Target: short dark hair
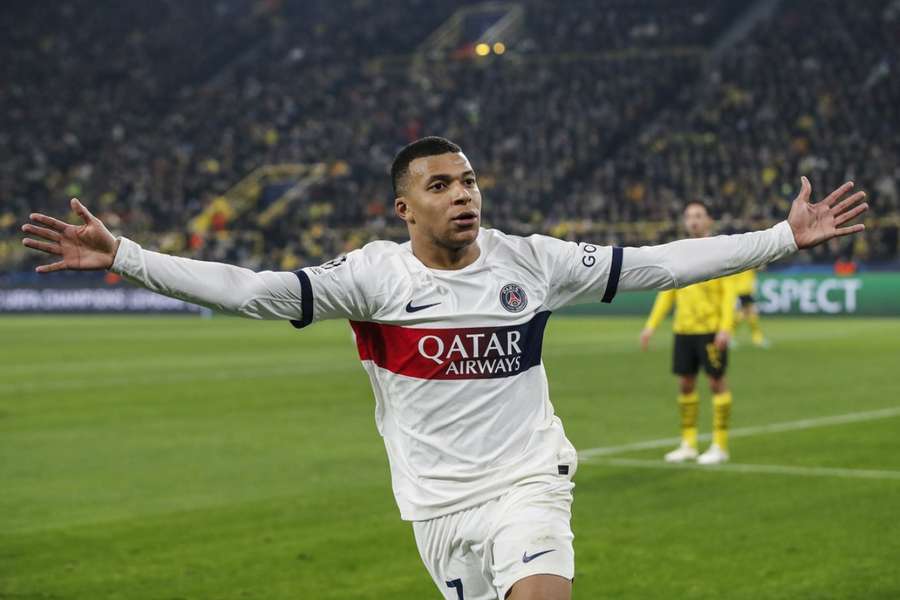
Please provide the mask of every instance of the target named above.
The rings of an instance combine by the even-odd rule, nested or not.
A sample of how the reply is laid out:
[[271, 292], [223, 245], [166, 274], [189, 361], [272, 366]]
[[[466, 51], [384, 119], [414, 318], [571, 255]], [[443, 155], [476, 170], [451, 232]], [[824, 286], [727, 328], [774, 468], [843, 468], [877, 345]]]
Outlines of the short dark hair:
[[397, 198], [401, 195], [402, 180], [408, 173], [410, 164], [414, 159], [448, 153], [458, 153], [462, 151], [460, 146], [445, 138], [436, 136], [429, 136], [417, 140], [407, 145], [398, 152], [392, 164], [391, 175], [394, 192]]
[[704, 201], [700, 200], [691, 200], [684, 205], [683, 211], [686, 211], [690, 206], [695, 205], [702, 207], [710, 218], [713, 218], [713, 214], [710, 208]]

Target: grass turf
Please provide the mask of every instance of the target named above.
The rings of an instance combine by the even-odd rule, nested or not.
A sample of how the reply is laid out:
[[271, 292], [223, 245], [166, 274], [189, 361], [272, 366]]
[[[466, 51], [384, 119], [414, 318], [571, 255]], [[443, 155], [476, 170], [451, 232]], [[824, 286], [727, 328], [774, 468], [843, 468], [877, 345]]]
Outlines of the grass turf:
[[[373, 425], [373, 400], [344, 323], [325, 323], [298, 333], [288, 325], [219, 318], [33, 318], [0, 318], [0, 599], [170, 600], [181, 599], [419, 599], [439, 597], [418, 558], [409, 525], [400, 520], [392, 498], [384, 449]], [[576, 598], [900, 598], [900, 478], [857, 479], [812, 473], [808, 476], [616, 466], [599, 460], [582, 462], [575, 479]], [[730, 377], [735, 396], [734, 426], [743, 427], [900, 406], [900, 319], [772, 319], [762, 322], [775, 346], [766, 352], [743, 344], [732, 354]], [[651, 353], [637, 351], [638, 319], [553, 318], [543, 352], [554, 404], [577, 448], [586, 449], [677, 435], [673, 378], [668, 374], [671, 334], [658, 333]], [[900, 415], [871, 421], [736, 438], [732, 444], [733, 463], [900, 471]], [[659, 460], [663, 448], [617, 454], [623, 458]], [[709, 393], [703, 393], [702, 425], [710, 422]]]

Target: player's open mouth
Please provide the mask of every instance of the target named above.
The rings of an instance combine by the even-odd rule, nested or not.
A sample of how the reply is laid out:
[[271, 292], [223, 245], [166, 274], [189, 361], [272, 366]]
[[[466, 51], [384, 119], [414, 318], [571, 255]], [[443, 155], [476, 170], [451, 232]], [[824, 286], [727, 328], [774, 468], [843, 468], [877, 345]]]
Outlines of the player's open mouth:
[[477, 223], [478, 219], [478, 213], [474, 211], [467, 211], [458, 215], [451, 220], [455, 223], [461, 226], [471, 226]]

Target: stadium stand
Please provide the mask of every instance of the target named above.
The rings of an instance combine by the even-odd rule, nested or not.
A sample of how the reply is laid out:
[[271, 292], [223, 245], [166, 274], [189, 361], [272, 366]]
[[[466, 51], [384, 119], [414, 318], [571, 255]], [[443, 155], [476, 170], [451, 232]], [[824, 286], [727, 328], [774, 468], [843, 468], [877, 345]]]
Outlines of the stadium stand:
[[[5, 57], [0, 73], [0, 268], [27, 269], [38, 259], [19, 248], [17, 228], [31, 210], [56, 210], [70, 196], [82, 196], [116, 230], [161, 250], [239, 263], [252, 268], [291, 268], [324, 259], [375, 238], [404, 238], [394, 218], [387, 168], [396, 149], [420, 135], [442, 134], [462, 144], [477, 167], [488, 204], [486, 222], [508, 231], [631, 244], [664, 241], [677, 234], [677, 214], [686, 199], [701, 197], [713, 206], [727, 232], [765, 225], [784, 215], [800, 174], [809, 174], [818, 191], [852, 176], [868, 191], [883, 224], [851, 247], [836, 243], [815, 253], [815, 261], [847, 258], [896, 263], [900, 142], [898, 128], [897, 40], [900, 29], [897, 2], [878, 0], [854, 7], [833, 0], [789, 1], [719, 56], [713, 45], [740, 17], [744, 3], [692, 0], [675, 7], [661, 0], [553, 3], [534, 0], [512, 3], [525, 9], [523, 26], [510, 37], [506, 54], [480, 57], [470, 52], [423, 58], [422, 43], [461, 6], [460, 2], [409, 0], [407, 10], [382, 11], [374, 0], [347, 3], [228, 0], [162, 4], [164, 10], [106, 2], [102, 11], [86, 0], [69, 0], [48, 6], [12, 1], [0, 44]], [[823, 30], [812, 31], [800, 15], [814, 11]]]

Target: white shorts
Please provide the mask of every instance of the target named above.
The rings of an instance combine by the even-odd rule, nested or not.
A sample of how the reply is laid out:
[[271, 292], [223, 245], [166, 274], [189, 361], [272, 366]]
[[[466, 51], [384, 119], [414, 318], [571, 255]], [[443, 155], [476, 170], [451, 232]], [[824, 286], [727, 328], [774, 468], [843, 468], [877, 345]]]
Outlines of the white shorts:
[[513, 585], [522, 578], [539, 574], [557, 575], [571, 580], [574, 576], [573, 534], [570, 523], [574, 471], [567, 475], [542, 475], [521, 481], [502, 496], [471, 508], [430, 520], [413, 522], [413, 528], [419, 552], [430, 574], [446, 600], [503, 600]]

